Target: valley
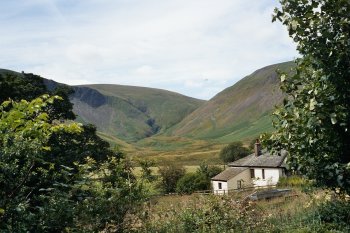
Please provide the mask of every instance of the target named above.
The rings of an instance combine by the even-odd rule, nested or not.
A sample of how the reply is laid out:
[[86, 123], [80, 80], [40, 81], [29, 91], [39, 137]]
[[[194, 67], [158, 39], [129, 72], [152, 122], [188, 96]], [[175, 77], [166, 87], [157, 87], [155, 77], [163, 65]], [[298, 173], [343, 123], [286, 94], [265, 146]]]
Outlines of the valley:
[[[271, 116], [274, 106], [282, 102], [283, 97], [279, 87], [279, 81], [276, 70], [287, 72], [294, 66], [294, 62], [286, 62], [262, 68], [245, 77], [235, 84], [222, 91], [208, 101], [193, 98], [169, 91], [151, 88], [119, 85], [97, 84], [72, 86], [74, 93], [70, 95], [70, 100], [73, 104], [73, 110], [77, 117], [76, 121], [86, 124], [92, 124], [96, 126], [100, 137], [110, 143], [112, 147], [118, 147], [133, 159], [151, 159], [158, 165], [163, 165], [169, 163], [175, 163], [181, 165], [198, 165], [204, 161], [209, 164], [218, 164], [222, 163], [218, 156], [221, 149], [230, 142], [241, 141], [246, 145], [262, 133], [272, 131]], [[49, 90], [53, 90], [59, 86], [67, 85], [44, 79], [45, 84]], [[2, 73], [14, 71], [1, 70]], [[18, 75], [22, 74], [13, 72]]]

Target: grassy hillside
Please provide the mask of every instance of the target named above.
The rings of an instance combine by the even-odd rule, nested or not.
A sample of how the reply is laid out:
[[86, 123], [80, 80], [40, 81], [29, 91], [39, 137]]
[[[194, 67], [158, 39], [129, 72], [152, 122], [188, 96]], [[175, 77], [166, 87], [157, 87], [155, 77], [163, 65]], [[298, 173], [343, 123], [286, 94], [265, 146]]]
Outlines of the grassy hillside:
[[287, 62], [265, 67], [256, 71], [252, 74], [244, 78], [232, 86], [219, 93], [209, 101], [190, 114], [174, 127], [168, 131], [170, 135], [183, 136], [200, 139], [214, 139], [221, 142], [227, 142], [249, 138], [253, 138], [261, 133], [272, 129], [270, 117], [270, 113], [275, 105], [280, 103], [282, 99], [282, 94], [278, 86], [278, 77], [275, 71], [278, 69], [289, 72], [294, 63]]
[[[221, 148], [231, 141], [240, 141], [249, 142], [261, 133], [272, 130], [270, 114], [274, 106], [282, 101], [282, 94], [278, 87], [279, 80], [275, 71], [279, 69], [287, 71], [293, 66], [293, 62], [287, 62], [270, 66], [263, 68], [244, 78], [232, 86], [219, 93], [209, 101], [204, 101], [192, 98], [168, 91], [150, 88], [129, 86], [100, 84], [96, 85], [85, 85], [73, 87], [75, 91], [70, 100], [74, 103], [74, 111], [77, 115], [77, 120], [83, 123], [91, 123], [97, 126], [100, 136], [114, 146], [118, 146], [130, 156], [137, 159], [142, 158], [147, 158], [155, 160], [157, 164], [176, 163], [184, 165], [197, 165], [204, 161], [214, 164], [220, 163], [218, 155]], [[51, 80], [45, 80], [46, 87], [53, 90], [58, 84]]]
[[168, 91], [150, 88], [118, 85], [99, 85], [75, 86], [75, 93], [70, 100], [74, 103], [74, 112], [79, 115], [79, 119], [84, 122], [95, 124], [101, 132], [111, 135], [130, 142], [134, 142], [147, 137], [163, 132], [179, 122], [186, 116], [203, 104], [205, 101], [192, 98]]

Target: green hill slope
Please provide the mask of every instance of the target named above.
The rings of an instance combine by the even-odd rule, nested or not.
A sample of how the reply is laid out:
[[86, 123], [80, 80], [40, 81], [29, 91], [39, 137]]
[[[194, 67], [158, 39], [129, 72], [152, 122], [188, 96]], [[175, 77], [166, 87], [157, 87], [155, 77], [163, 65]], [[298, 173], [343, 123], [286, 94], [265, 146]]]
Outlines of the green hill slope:
[[294, 65], [293, 61], [265, 67], [256, 71], [218, 94], [189, 115], [173, 128], [168, 131], [169, 135], [183, 136], [200, 139], [214, 139], [221, 142], [229, 142], [235, 140], [240, 140], [248, 138], [252, 138], [263, 132], [268, 131], [272, 129], [270, 114], [274, 106], [282, 101], [282, 94], [278, 86], [278, 77], [275, 71], [278, 69], [285, 71], [289, 71]]
[[109, 134], [130, 142], [142, 139], [164, 131], [178, 123], [186, 116], [203, 104], [205, 101], [192, 98], [168, 91], [151, 88], [116, 85], [108, 85], [103, 84], [99, 85], [94, 85], [74, 86], [75, 94], [70, 98], [74, 105], [74, 112], [79, 115], [79, 120], [96, 125], [99, 131]]

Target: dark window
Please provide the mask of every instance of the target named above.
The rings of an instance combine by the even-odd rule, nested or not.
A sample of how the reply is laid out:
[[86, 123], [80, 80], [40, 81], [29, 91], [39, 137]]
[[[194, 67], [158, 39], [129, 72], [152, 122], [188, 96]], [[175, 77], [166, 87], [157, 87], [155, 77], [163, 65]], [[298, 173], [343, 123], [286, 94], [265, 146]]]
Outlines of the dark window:
[[266, 170], [262, 169], [262, 179], [265, 179], [265, 171]]
[[239, 180], [237, 182], [237, 189], [241, 189], [242, 187], [242, 182], [243, 181]]
[[255, 178], [255, 174], [254, 169], [250, 169], [251, 178]]
[[220, 181], [218, 184], [218, 189], [222, 189], [222, 183]]

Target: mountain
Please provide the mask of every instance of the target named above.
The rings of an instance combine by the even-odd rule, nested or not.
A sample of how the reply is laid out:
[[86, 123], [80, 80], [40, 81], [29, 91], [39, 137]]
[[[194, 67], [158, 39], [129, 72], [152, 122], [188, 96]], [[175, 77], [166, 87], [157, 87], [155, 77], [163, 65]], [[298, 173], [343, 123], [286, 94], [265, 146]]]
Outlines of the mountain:
[[[187, 115], [204, 103], [205, 101], [189, 97], [169, 91], [152, 88], [103, 84], [105, 85], [93, 85], [71, 86], [75, 91], [69, 98], [74, 105], [73, 110], [77, 116], [77, 120], [83, 123], [90, 123], [96, 125], [98, 130], [107, 138], [108, 135], [116, 139], [120, 139], [127, 142], [134, 142], [165, 131], [179, 122]], [[59, 86], [70, 86], [46, 79], [36, 75], [21, 73], [9, 70], [0, 69], [0, 74], [10, 73], [22, 79], [42, 79], [45, 85], [49, 91], [53, 91]]]
[[71, 96], [71, 100], [74, 105], [74, 112], [79, 116], [78, 120], [96, 125], [99, 131], [116, 137], [129, 142], [136, 141], [165, 131], [179, 122], [186, 116], [203, 104], [205, 101], [189, 97], [169, 91], [151, 88], [119, 85], [95, 84], [97, 85], [90, 85], [74, 86], [75, 93]]
[[[237, 140], [247, 140], [255, 137], [264, 132], [272, 130], [270, 115], [275, 105], [280, 103], [284, 97], [278, 87], [279, 81], [275, 70], [279, 69], [288, 72], [294, 66], [294, 62], [286, 62], [265, 67], [256, 71], [235, 84], [219, 93], [209, 101], [200, 100], [185, 96], [169, 91], [151, 88], [119, 85], [109, 85], [105, 84], [73, 86], [75, 93], [69, 97], [74, 105], [74, 112], [78, 115], [77, 120], [84, 123], [91, 123], [95, 125], [104, 137], [111, 141], [120, 140], [130, 143], [138, 142], [137, 146], [155, 148], [174, 148], [168, 144], [176, 141], [179, 148], [183, 148], [185, 143], [189, 148], [193, 144], [187, 139], [206, 140], [215, 141], [221, 143], [226, 143]], [[59, 84], [51, 80], [43, 79], [49, 90], [55, 89]]]
[[282, 93], [279, 89], [279, 80], [276, 72], [277, 68], [288, 73], [294, 65], [293, 61], [272, 65], [262, 68], [247, 76], [232, 86], [219, 93], [183, 119], [179, 124], [168, 130], [168, 134], [176, 136], [183, 136], [198, 139], [214, 139], [221, 142], [230, 142], [236, 140], [240, 140], [255, 137], [261, 133], [272, 129], [271, 120], [270, 115], [275, 105], [281, 103], [283, 98]]

